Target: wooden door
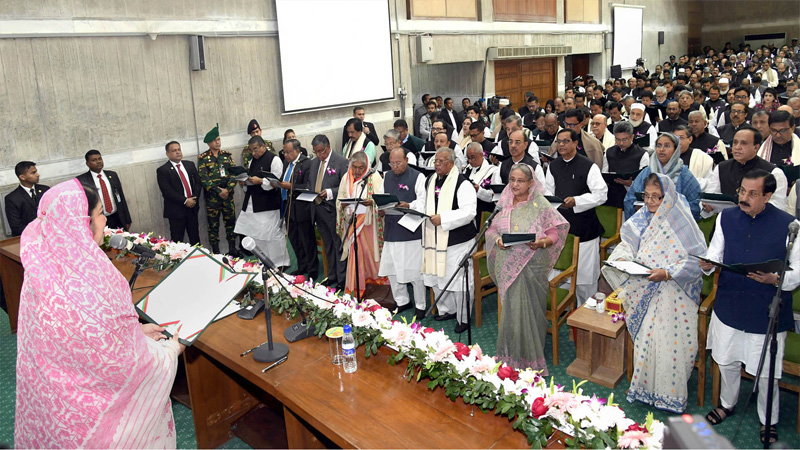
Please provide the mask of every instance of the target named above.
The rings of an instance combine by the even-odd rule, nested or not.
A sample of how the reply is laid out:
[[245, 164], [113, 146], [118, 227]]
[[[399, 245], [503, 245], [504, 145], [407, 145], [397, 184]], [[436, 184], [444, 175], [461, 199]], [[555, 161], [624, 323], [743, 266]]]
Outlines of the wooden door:
[[[589, 54], [583, 54], [581, 55], [572, 55], [572, 67], [571, 74], [572, 78], [579, 76], [582, 76], [585, 82], [589, 69]], [[571, 78], [570, 80], [565, 80], [568, 82], [572, 82]]]
[[496, 95], [509, 98], [515, 111], [526, 103], [523, 96], [526, 91], [532, 91], [538, 97], [541, 107], [545, 104], [546, 100], [554, 98], [556, 94], [555, 69], [555, 58], [550, 58], [536, 59], [495, 61], [495, 89]]

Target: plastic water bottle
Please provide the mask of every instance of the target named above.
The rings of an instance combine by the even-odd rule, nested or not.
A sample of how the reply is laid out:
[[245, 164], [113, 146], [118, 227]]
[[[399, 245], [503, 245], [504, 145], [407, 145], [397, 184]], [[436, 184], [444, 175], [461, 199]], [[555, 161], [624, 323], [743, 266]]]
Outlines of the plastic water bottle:
[[352, 373], [357, 370], [356, 349], [355, 342], [350, 325], [344, 325], [343, 329], [344, 333], [342, 340], [343, 365], [345, 373]]

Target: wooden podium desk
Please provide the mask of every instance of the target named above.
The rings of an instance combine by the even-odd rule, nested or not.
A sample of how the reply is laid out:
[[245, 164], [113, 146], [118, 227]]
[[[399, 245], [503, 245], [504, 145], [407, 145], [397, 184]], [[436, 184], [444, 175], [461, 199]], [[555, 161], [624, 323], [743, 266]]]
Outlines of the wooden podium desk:
[[626, 359], [630, 359], [627, 328], [623, 320], [613, 324], [610, 316], [605, 313], [597, 313], [595, 310], [580, 306], [567, 318], [567, 324], [575, 328], [577, 332], [576, 341], [576, 359], [566, 370], [567, 374], [613, 389], [625, 374], [626, 368]]

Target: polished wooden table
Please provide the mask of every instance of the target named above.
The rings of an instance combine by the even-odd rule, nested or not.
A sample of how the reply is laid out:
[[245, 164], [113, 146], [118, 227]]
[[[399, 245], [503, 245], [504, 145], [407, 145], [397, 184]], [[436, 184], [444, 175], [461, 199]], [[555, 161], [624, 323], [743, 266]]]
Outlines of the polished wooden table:
[[576, 329], [576, 359], [567, 367], [567, 374], [613, 389], [625, 374], [629, 343], [627, 329], [623, 320], [613, 324], [610, 316], [605, 313], [598, 313], [593, 309], [581, 306], [567, 318], [567, 324]]
[[[250, 355], [239, 357], [242, 352], [266, 341], [266, 317], [261, 313], [251, 322], [232, 315], [214, 323], [183, 353], [198, 448], [216, 448], [231, 439], [242, 418], [257, 406], [265, 404], [274, 409], [273, 420], [285, 422], [281, 425], [285, 432], [284, 445], [293, 448], [529, 448], [525, 435], [513, 429], [510, 420], [466, 405], [460, 399], [453, 403], [444, 394], [443, 389], [428, 390], [425, 381], [408, 383], [403, 377], [406, 365], [389, 366], [386, 358], [394, 352], [385, 347], [369, 359], [364, 358], [363, 348], [358, 348], [358, 370], [350, 375], [330, 362], [328, 343], [315, 337], [288, 344], [283, 336], [283, 331], [297, 320], [288, 321], [282, 316], [272, 316], [274, 340], [288, 345], [290, 350], [287, 361], [265, 373], [260, 372], [270, 363], [257, 363]], [[142, 297], [149, 289], [138, 289], [156, 284], [163, 275], [148, 269], [140, 276], [135, 289], [134, 302]], [[127, 258], [113, 262], [127, 278], [134, 269]], [[553, 437], [551, 448], [563, 448], [564, 436], [559, 433]]]
[[16, 333], [18, 317], [19, 303], [19, 299], [24, 276], [24, 272], [20, 258], [20, 237], [15, 237], [0, 241], [0, 277], [6, 301], [9, 322], [12, 333]]

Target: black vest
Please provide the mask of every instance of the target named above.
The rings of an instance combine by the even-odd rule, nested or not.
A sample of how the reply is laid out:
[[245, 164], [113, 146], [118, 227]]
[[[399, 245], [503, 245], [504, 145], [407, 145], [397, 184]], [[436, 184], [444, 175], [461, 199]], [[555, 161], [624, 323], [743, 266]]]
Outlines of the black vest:
[[[501, 163], [499, 167], [500, 177], [503, 184], [507, 184], [511, 169], [516, 163], [513, 162], [512, 158], [508, 158]], [[538, 165], [535, 160], [531, 157], [529, 153], [525, 152], [522, 160], [518, 163], [530, 165], [532, 169], [535, 169]]]
[[[698, 149], [708, 154], [708, 150], [716, 149], [718, 143], [720, 138], [716, 137], [705, 131], [700, 136], [694, 137], [689, 146], [690, 149]], [[725, 161], [724, 155], [720, 152], [710, 154], [714, 160], [715, 164], [718, 164]], [[723, 151], [727, 151], [725, 148]]]
[[[471, 221], [467, 224], [452, 230], [449, 233], [448, 246], [454, 246], [468, 241], [476, 237], [477, 233], [477, 229], [474, 221]], [[469, 183], [466, 177], [458, 173], [458, 179], [456, 183], [455, 191], [456, 191], [453, 197], [452, 210], [456, 210], [459, 208], [458, 201], [458, 197], [457, 193], [462, 183], [466, 182]], [[435, 177], [435, 187], [441, 188], [445, 181], [446, 177], [440, 179], [435, 173], [432, 177]], [[438, 196], [434, 196], [435, 205], [438, 209]], [[429, 183], [429, 179], [426, 183], [426, 187]]]
[[[253, 202], [253, 213], [275, 210], [279, 210], [281, 206], [281, 196], [280, 189], [273, 189], [269, 191], [265, 191], [259, 186], [249, 186], [245, 194], [242, 210], [244, 211], [248, 205], [248, 201], [252, 198]], [[270, 152], [266, 152], [261, 158], [253, 159], [248, 170], [248, 175], [263, 178], [262, 170], [270, 173], [272, 161], [276, 156]], [[264, 179], [265, 184], [269, 181]]]
[[677, 126], [681, 125], [688, 126], [688, 121], [683, 119], [680, 117], [673, 121], [669, 117], [665, 117], [658, 125], [657, 130], [660, 133], [667, 132], [672, 133]]
[[[634, 134], [633, 138], [635, 139], [647, 136], [652, 125], [644, 120], [639, 126], [634, 128]], [[655, 142], [650, 142], [648, 146], [655, 146]]]
[[[482, 212], [487, 211], [493, 211], [495, 208], [495, 203], [482, 200], [479, 197], [477, 201], [477, 206], [476, 223], [480, 223]], [[473, 169], [470, 165], [464, 169], [464, 175], [471, 183], [480, 185], [486, 179], [480, 180], [472, 180], [469, 175], [471, 176]]]
[[776, 166], [764, 160], [758, 156], [756, 156], [742, 165], [734, 159], [730, 159], [719, 164], [718, 170], [721, 192], [727, 195], [736, 195], [736, 190], [740, 187], [742, 179], [746, 173], [754, 169], [762, 169], [770, 173], [774, 170]]
[[[386, 193], [396, 195], [399, 201], [410, 203], [417, 199], [415, 189], [416, 182], [420, 172], [412, 168], [408, 167], [405, 172], [398, 176], [391, 170], [386, 172], [383, 186]], [[413, 233], [398, 224], [399, 219], [403, 216], [397, 215], [387, 215], [384, 218], [385, 227], [384, 230], [384, 240], [388, 242], [404, 242], [422, 239], [422, 227], [420, 227]], [[405, 188], [400, 188], [401, 183]]]
[[[628, 173], [638, 171], [642, 156], [647, 152], [636, 144], [632, 144], [624, 153], [617, 145], [615, 145], [606, 150], [606, 158], [608, 162], [608, 168], [610, 173]], [[627, 191], [624, 186], [615, 182], [608, 183], [608, 193], [606, 205], [615, 207], [622, 208]]]
[[[571, 161], [566, 162], [560, 157], [550, 163], [549, 168], [555, 182], [555, 196], [564, 199], [568, 197], [576, 197], [591, 192], [587, 184], [589, 171], [594, 164], [593, 161], [577, 153]], [[598, 219], [594, 208], [580, 213], [574, 213], [573, 209], [559, 208], [558, 212], [570, 223], [569, 233], [578, 236], [583, 243], [592, 240], [600, 236], [604, 230]]]

